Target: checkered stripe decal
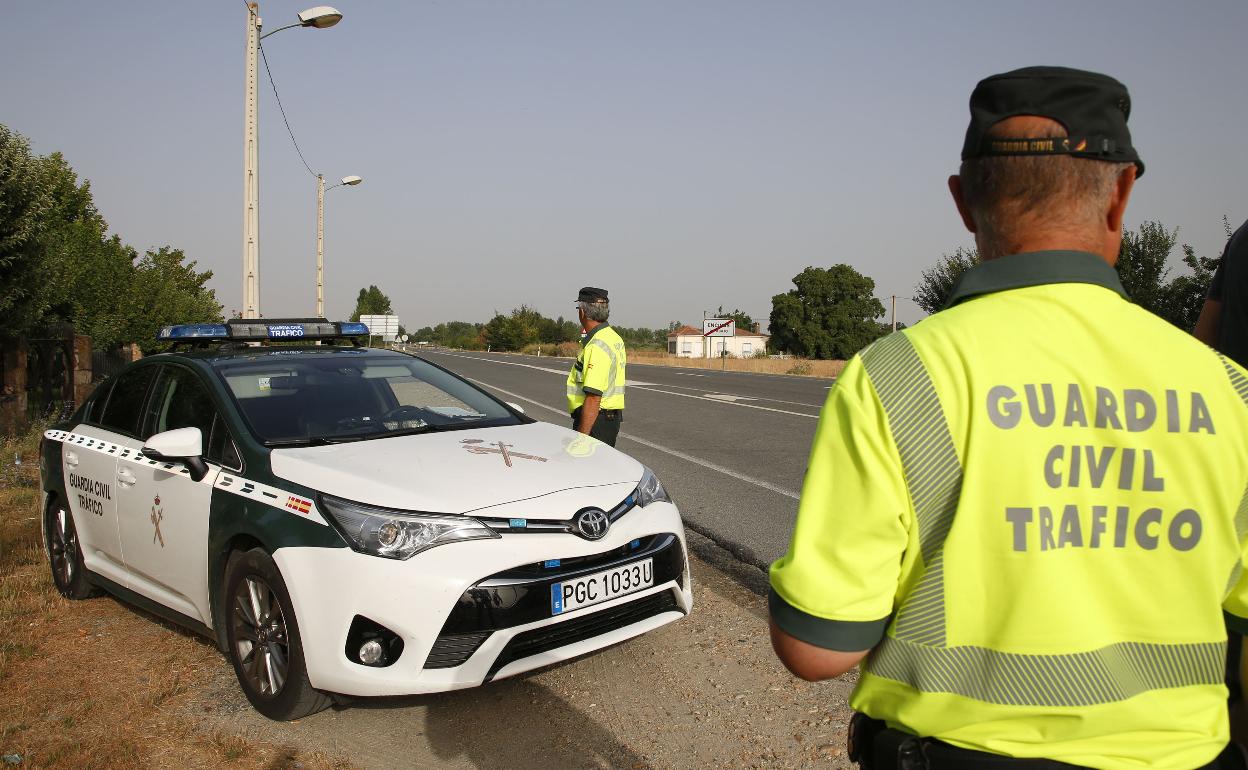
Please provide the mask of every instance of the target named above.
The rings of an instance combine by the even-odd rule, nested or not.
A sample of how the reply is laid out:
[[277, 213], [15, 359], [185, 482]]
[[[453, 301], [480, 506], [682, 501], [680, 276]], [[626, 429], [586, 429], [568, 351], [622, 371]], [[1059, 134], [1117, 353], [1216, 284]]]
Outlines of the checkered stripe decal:
[[[218, 476], [213, 487], [247, 499], [254, 500], [323, 526], [328, 526], [312, 500], [292, 494], [288, 491], [249, 480], [224, 469]], [[153, 460], [142, 455], [136, 450], [90, 436], [58, 430], [49, 430], [44, 433], [44, 438], [82, 449], [110, 455], [143, 465], [158, 466], [167, 471], [189, 477], [189, 471], [180, 464]]]

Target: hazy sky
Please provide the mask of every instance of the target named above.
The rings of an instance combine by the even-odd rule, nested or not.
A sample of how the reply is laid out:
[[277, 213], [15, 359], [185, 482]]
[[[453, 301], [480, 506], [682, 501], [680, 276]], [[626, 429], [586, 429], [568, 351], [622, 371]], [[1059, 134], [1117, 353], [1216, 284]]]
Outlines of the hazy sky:
[[[547, 314], [571, 316], [576, 289], [588, 283], [611, 290], [614, 323], [630, 326], [693, 322], [720, 303], [766, 319], [771, 301], [803, 267], [848, 263], [875, 279], [879, 297], [911, 295], [921, 269], [969, 240], [948, 198], [944, 180], [957, 166], [971, 88], [984, 75], [1038, 63], [1107, 71], [1127, 84], [1133, 96], [1132, 133], [1147, 167], [1128, 211], [1128, 226], [1158, 218], [1205, 255], [1221, 252], [1223, 213], [1236, 224], [1248, 217], [1248, 107], [1246, 101], [1248, 2], [883, 2], [498, 0], [335, 0], [345, 19], [331, 30], [291, 29], [264, 41], [283, 102], [310, 165], [333, 179], [359, 173], [363, 185], [329, 191], [326, 202], [327, 316], [346, 317], [361, 286], [377, 283], [409, 329], [450, 319], [481, 321], [526, 302]], [[241, 0], [99, 2], [5, 2], [0, 22], [0, 121], [29, 137], [39, 154], [59, 150], [87, 180], [111, 229], [140, 250], [171, 243], [215, 273], [212, 284], [228, 315], [240, 305], [241, 275], [243, 77], [246, 11]], [[265, 316], [310, 315], [315, 303], [315, 183], [292, 149], [267, 80], [261, 75], [261, 292]], [[292, 22], [304, 2], [266, 0], [260, 7], [267, 31]], [[922, 313], [908, 299], [897, 302], [900, 319], [915, 321]]]

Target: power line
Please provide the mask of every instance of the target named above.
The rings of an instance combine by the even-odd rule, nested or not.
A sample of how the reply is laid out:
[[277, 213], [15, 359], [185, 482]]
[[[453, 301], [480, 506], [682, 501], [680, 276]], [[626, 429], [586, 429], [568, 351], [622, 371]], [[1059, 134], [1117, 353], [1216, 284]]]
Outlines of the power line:
[[278, 106], [292, 143], [301, 161], [311, 176], [315, 177], [318, 175], [312, 169], [306, 160], [298, 144], [283, 107], [265, 52], [262, 43], [259, 48], [269, 81], [273, 89]]

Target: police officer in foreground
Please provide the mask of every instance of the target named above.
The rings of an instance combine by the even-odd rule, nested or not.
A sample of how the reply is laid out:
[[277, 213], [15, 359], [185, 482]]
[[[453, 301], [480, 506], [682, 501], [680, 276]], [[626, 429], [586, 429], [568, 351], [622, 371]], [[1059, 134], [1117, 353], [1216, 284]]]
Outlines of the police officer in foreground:
[[1223, 668], [1226, 639], [1223, 610], [1234, 627], [1248, 628], [1248, 581], [1242, 570], [1248, 519], [1248, 379], [1241, 368], [1128, 300], [1114, 270], [1128, 197], [1143, 166], [1128, 133], [1129, 98], [1125, 86], [1102, 74], [1038, 66], [986, 78], [974, 89], [960, 172], [948, 180], [955, 204], [985, 261], [962, 276], [944, 310], [867, 348], [847, 364], [822, 411], [789, 551], [771, 569], [770, 615], [773, 646], [790, 671], [810, 681], [837, 677], [864, 661], [852, 699], [851, 756], [866, 768], [1232, 768], [1245, 767], [1238, 747], [1229, 743]]
[[568, 404], [573, 429], [614, 446], [623, 420], [626, 355], [624, 341], [607, 323], [610, 309], [607, 290], [593, 287], [585, 287], [580, 290], [576, 304], [579, 322], [586, 333], [582, 340], [580, 351], [566, 382]]

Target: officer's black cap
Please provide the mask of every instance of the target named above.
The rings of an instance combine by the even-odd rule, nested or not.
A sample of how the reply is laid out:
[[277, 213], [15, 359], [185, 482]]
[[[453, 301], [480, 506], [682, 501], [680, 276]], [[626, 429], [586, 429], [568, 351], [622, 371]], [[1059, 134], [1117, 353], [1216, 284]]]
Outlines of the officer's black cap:
[[593, 287], [584, 287], [580, 289], [577, 302], [602, 303], [608, 303], [608, 291], [604, 289]]
[[[978, 83], [970, 98], [971, 117], [962, 152], [962, 159], [990, 156], [1064, 154], [1110, 162], [1129, 162], [1137, 165], [1137, 176], [1143, 176], [1144, 165], [1133, 146], [1127, 124], [1131, 105], [1127, 88], [1115, 79], [1099, 73], [1060, 67], [1029, 67], [989, 77]], [[1022, 115], [1041, 116], [1062, 123], [1068, 134], [1068, 138], [1010, 137], [988, 137], [989, 128], [1004, 119]]]

